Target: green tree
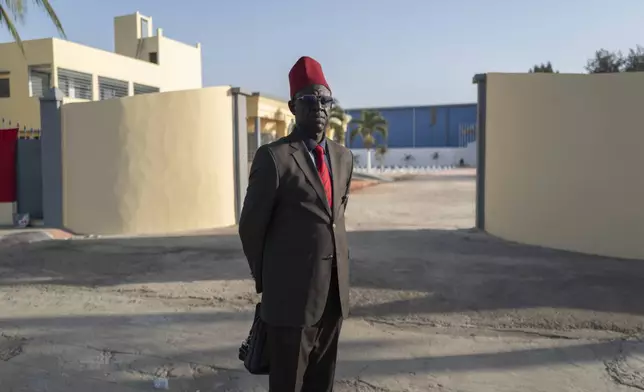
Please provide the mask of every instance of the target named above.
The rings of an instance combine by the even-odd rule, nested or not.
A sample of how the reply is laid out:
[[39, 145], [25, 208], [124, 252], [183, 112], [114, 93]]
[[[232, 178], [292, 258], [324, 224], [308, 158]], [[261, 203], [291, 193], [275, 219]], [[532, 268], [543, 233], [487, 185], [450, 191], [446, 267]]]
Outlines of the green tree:
[[637, 45], [635, 49], [630, 49], [628, 54], [623, 60], [623, 72], [644, 72], [644, 47]]
[[332, 132], [333, 140], [341, 144], [345, 144], [345, 127], [347, 122], [348, 116], [341, 106], [335, 105], [332, 109], [330, 113], [329, 120], [326, 132], [329, 136]]
[[621, 52], [611, 52], [605, 49], [601, 49], [595, 52], [595, 56], [587, 61], [586, 69], [588, 73], [614, 73], [621, 72], [625, 64], [625, 60]]
[[[24, 49], [23, 44], [16, 26], [16, 22], [24, 22], [24, 18], [28, 10], [27, 2], [23, 0], [0, 0], [0, 25], [3, 25], [9, 32], [13, 38], [18, 44], [24, 54]], [[61, 36], [66, 37], [63, 27], [59, 19], [49, 1], [50, 0], [29, 0], [29, 2], [36, 6], [44, 9], [52, 22], [53, 22]]]
[[549, 61], [545, 64], [541, 63], [534, 66], [528, 71], [531, 73], [559, 73], [559, 71], [554, 71], [553, 67], [550, 61]]
[[380, 134], [384, 142], [386, 142], [388, 135], [388, 125], [386, 119], [382, 116], [380, 112], [372, 110], [366, 110], [361, 113], [361, 118], [352, 120], [351, 123], [357, 126], [351, 131], [350, 138], [351, 142], [359, 135], [362, 139], [363, 144], [367, 151], [367, 170], [371, 171], [371, 150], [376, 144], [376, 134]]

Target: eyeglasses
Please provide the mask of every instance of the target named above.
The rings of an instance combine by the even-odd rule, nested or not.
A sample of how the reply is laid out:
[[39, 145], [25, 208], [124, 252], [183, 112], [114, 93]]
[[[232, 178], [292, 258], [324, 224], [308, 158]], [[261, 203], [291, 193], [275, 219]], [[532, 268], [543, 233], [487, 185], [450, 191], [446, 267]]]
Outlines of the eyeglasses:
[[296, 98], [296, 100], [311, 106], [319, 104], [326, 107], [330, 107], [335, 103], [335, 99], [331, 97], [326, 96], [308, 95], [303, 95]]

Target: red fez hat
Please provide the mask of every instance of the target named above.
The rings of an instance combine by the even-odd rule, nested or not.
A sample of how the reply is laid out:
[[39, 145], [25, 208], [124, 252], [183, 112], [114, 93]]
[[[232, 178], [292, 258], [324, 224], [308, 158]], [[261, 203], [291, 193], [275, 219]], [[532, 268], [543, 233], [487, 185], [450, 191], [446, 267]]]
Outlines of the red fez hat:
[[322, 85], [331, 90], [326, 80], [321, 66], [317, 61], [310, 57], [304, 56], [297, 61], [289, 72], [290, 92], [292, 99], [296, 93], [302, 89], [311, 85]]

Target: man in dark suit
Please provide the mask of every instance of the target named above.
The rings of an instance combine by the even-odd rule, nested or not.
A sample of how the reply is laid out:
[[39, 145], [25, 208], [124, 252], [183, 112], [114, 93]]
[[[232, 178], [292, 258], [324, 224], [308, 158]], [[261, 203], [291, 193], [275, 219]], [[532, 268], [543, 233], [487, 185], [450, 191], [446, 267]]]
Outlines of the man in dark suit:
[[267, 325], [270, 362], [270, 392], [292, 392], [333, 391], [338, 341], [343, 318], [347, 318], [349, 301], [349, 262], [344, 213], [347, 205], [353, 167], [353, 156], [349, 149], [326, 138], [325, 133], [334, 100], [319, 63], [310, 57], [301, 57], [289, 72], [291, 96], [289, 107], [295, 117], [296, 125], [292, 133], [281, 139], [261, 147], [257, 150], [251, 169], [248, 187], [239, 223], [239, 233], [258, 293], [262, 293], [262, 318]]

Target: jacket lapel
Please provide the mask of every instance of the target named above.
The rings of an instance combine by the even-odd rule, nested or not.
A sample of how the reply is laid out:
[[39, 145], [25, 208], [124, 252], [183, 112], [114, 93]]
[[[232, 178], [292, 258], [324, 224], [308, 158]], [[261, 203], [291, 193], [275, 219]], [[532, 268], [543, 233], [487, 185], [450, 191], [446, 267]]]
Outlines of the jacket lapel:
[[290, 145], [293, 150], [292, 154], [299, 168], [303, 171], [308, 183], [312, 185], [316, 193], [322, 202], [329, 216], [333, 216], [326, 197], [322, 183], [316, 168], [304, 143], [301, 141], [292, 140]]
[[334, 219], [336, 216], [342, 201], [343, 191], [343, 184], [340, 182], [341, 174], [343, 171], [341, 167], [340, 153], [337, 148], [337, 146], [331, 139], [326, 142], [331, 168], [332, 178], [333, 200], [333, 215]]

